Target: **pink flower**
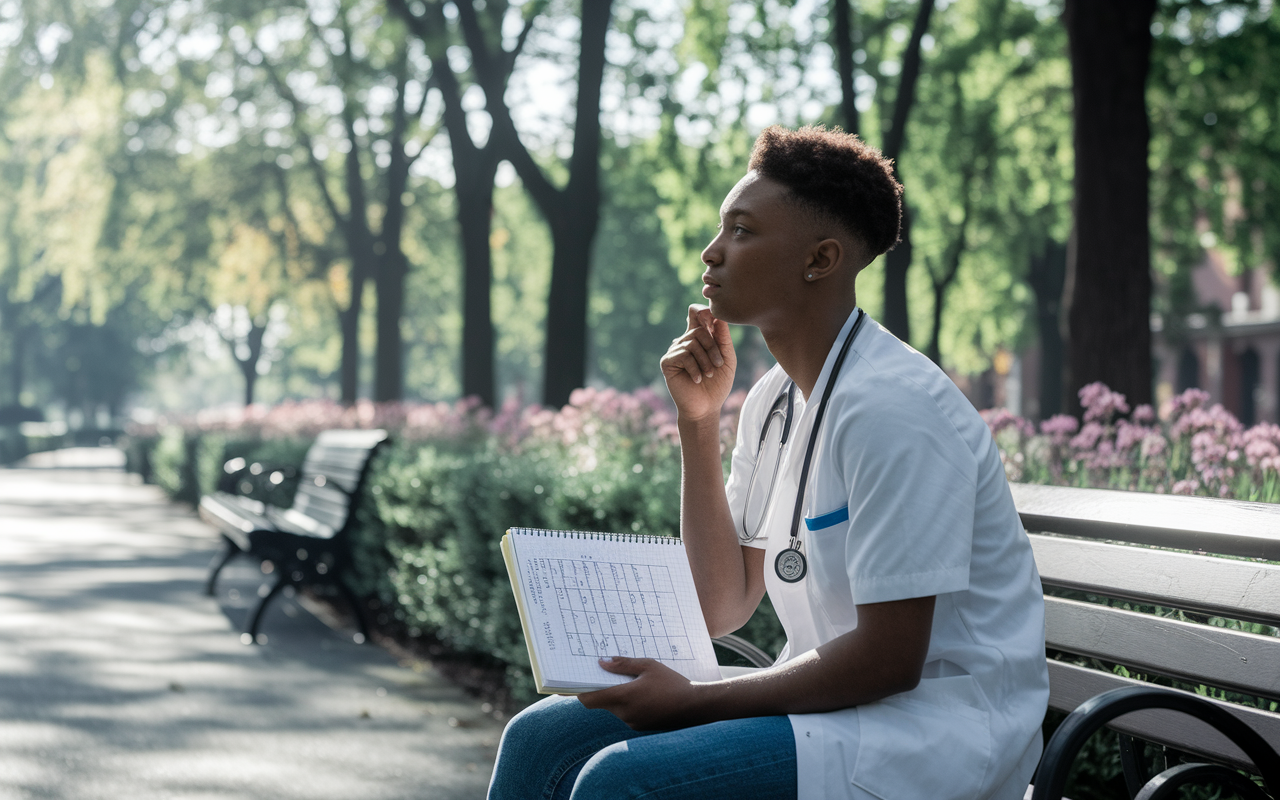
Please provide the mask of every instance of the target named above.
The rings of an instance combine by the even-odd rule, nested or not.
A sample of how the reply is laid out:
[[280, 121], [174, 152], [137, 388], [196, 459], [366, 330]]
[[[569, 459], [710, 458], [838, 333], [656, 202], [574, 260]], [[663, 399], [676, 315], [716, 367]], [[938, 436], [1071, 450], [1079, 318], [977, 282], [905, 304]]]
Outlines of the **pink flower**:
[[1193, 479], [1185, 479], [1175, 483], [1172, 488], [1171, 493], [1177, 495], [1193, 495], [1199, 488], [1199, 483]]
[[1073, 416], [1059, 414], [1041, 422], [1040, 427], [1041, 433], [1049, 436], [1053, 445], [1060, 446], [1066, 443], [1069, 437], [1076, 433], [1079, 428], [1079, 423]]
[[1141, 404], [1134, 409], [1132, 416], [1132, 421], [1136, 423], [1148, 425], [1155, 421], [1156, 415], [1152, 406], [1148, 404]]
[[1120, 420], [1117, 426], [1116, 435], [1116, 448], [1121, 451], [1126, 451], [1143, 441], [1152, 431], [1144, 426], [1130, 423], [1124, 420]]
[[1072, 438], [1069, 443], [1072, 448], [1079, 451], [1090, 450], [1094, 448], [1102, 437], [1105, 431], [1104, 427], [1100, 424], [1096, 422], [1087, 422], [1078, 435]]
[[1206, 391], [1195, 388], [1191, 388], [1167, 401], [1161, 411], [1161, 416], [1171, 424], [1175, 423], [1187, 412], [1193, 409], [1207, 406], [1210, 400], [1210, 395]]
[[994, 437], [1004, 430], [1012, 428], [1025, 437], [1034, 434], [1034, 426], [1027, 420], [1013, 414], [1006, 408], [987, 409], [980, 413]]
[[1094, 382], [1081, 388], [1078, 393], [1082, 406], [1085, 410], [1084, 419], [1085, 423], [1096, 420], [1108, 421], [1118, 414], [1128, 413], [1129, 407], [1126, 401], [1125, 395], [1111, 390], [1103, 382]]
[[1168, 442], [1163, 435], [1158, 432], [1150, 432], [1142, 441], [1140, 450], [1141, 456], [1145, 459], [1150, 459], [1162, 455], [1166, 450], [1168, 446]]

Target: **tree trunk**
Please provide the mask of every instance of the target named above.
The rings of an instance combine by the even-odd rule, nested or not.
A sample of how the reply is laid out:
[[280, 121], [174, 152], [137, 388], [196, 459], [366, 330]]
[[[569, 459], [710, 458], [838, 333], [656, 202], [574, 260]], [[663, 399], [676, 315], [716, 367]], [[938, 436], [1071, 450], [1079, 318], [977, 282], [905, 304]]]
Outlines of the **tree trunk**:
[[25, 327], [15, 325], [12, 331], [10, 352], [11, 356], [10, 371], [12, 401], [14, 406], [19, 407], [23, 405], [21, 397], [25, 387], [26, 335]]
[[482, 161], [463, 171], [455, 158], [455, 170], [458, 174], [456, 189], [458, 204], [457, 218], [460, 226], [464, 265], [463, 282], [462, 396], [479, 398], [484, 405], [492, 408], [496, 406], [494, 351], [495, 341], [491, 309], [492, 264], [490, 239], [494, 180], [496, 165], [488, 152], [474, 154], [477, 161]]
[[232, 339], [228, 339], [228, 344], [242, 374], [245, 383], [244, 398], [244, 405], [249, 406], [253, 404], [257, 377], [257, 366], [262, 354], [263, 344], [268, 322], [264, 320], [262, 324], [252, 321], [247, 337], [248, 356], [244, 359], [240, 359], [236, 352], [236, 342]]
[[912, 223], [910, 210], [905, 201], [906, 196], [904, 191], [901, 230], [899, 243], [885, 255], [883, 298], [883, 324], [896, 336], [904, 342], [910, 342], [910, 325], [909, 321], [906, 276], [912, 260], [912, 245], [910, 233]]
[[552, 229], [554, 252], [547, 314], [543, 403], [551, 408], [567, 404], [571, 392], [585, 384], [587, 343], [587, 301], [591, 251], [598, 226], [600, 201], [599, 160], [601, 133], [599, 118], [601, 86], [605, 61], [605, 42], [610, 20], [612, 0], [583, 2], [578, 90], [573, 153], [570, 159], [570, 178], [557, 203], [558, 209], [541, 207]]
[[1031, 257], [1027, 281], [1034, 293], [1040, 346], [1039, 415], [1043, 420], [1062, 411], [1063, 405], [1064, 346], [1060, 313], [1066, 267], [1066, 245], [1049, 240], [1043, 253]]
[[[883, 154], [893, 161], [895, 178], [902, 181], [899, 163], [906, 142], [907, 121], [915, 99], [915, 90], [922, 64], [921, 43], [929, 25], [934, 6], [934, 0], [920, 0], [910, 39], [903, 57], [902, 69], [890, 127], [885, 136]], [[909, 209], [907, 204], [908, 192], [903, 191], [903, 217], [900, 243], [886, 255], [884, 285], [884, 307], [882, 324], [904, 342], [910, 341], [910, 329], [906, 279], [912, 256]]]
[[[463, 259], [462, 396], [478, 397], [485, 406], [494, 407], [497, 401], [494, 348], [495, 340], [491, 308], [492, 258], [490, 240], [493, 205], [494, 179], [504, 132], [492, 129], [484, 147], [476, 146], [467, 128], [466, 113], [462, 106], [463, 90], [445, 55], [450, 38], [442, 6], [428, 5], [417, 14], [410, 10], [406, 0], [388, 0], [388, 7], [406, 21], [412, 31], [425, 43], [432, 61], [434, 81], [444, 100], [443, 122], [448, 133], [455, 177], [455, 193]], [[486, 103], [495, 110], [501, 105], [509, 75], [533, 21], [532, 16], [525, 20], [525, 28], [513, 50], [493, 52], [478, 27], [475, 4], [458, 2], [463, 31], [475, 68], [473, 76], [486, 93]]]
[[404, 394], [403, 387], [404, 363], [401, 324], [405, 302], [404, 297], [406, 278], [408, 271], [407, 261], [398, 246], [393, 249], [380, 242], [386, 250], [380, 259], [375, 281], [377, 292], [375, 370], [373, 400], [380, 402], [402, 401]]
[[386, 194], [380, 234], [374, 245], [374, 253], [377, 260], [377, 343], [375, 355], [374, 400], [383, 402], [404, 400], [404, 346], [401, 325], [405, 303], [405, 285], [410, 266], [402, 246], [405, 211], [404, 196], [407, 189], [411, 160], [405, 151], [405, 138], [409, 117], [406, 94], [409, 70], [406, 45], [401, 48], [395, 69], [397, 86], [391, 135], [389, 139], [390, 159], [385, 172]]
[[1106, 3], [1066, 0], [1064, 19], [1068, 34], [1073, 78], [1075, 163], [1072, 242], [1068, 250], [1065, 295], [1069, 300], [1068, 408], [1079, 414], [1078, 388], [1099, 380], [1128, 397], [1131, 405], [1152, 402], [1150, 304], [1149, 169], [1148, 165], [1149, 125], [1145, 104], [1145, 88], [1152, 44], [1150, 26], [1157, 0]]
[[858, 134], [860, 121], [857, 107], [854, 75], [853, 44], [852, 30], [853, 16], [850, 0], [832, 0], [832, 25], [836, 56], [836, 63], [841, 85], [841, 109], [845, 131], [852, 134]]
[[360, 352], [359, 335], [359, 320], [362, 304], [364, 278], [353, 268], [351, 272], [350, 301], [348, 307], [338, 311], [342, 340], [340, 376], [341, 403], [346, 406], [354, 405], [358, 398]]
[[[572, 391], [584, 385], [587, 348], [587, 316], [590, 252], [597, 225], [598, 200], [591, 213], [586, 211], [580, 215], [566, 214], [562, 222], [552, 227], [555, 244], [546, 325], [546, 347], [543, 404], [553, 408], [567, 404]], [[569, 207], [584, 207], [586, 203], [581, 201]]]
[[240, 366], [245, 383], [244, 402], [245, 407], [253, 405], [257, 374], [253, 364], [242, 363]]
[[963, 220], [960, 224], [956, 239], [949, 246], [944, 257], [943, 273], [941, 277], [934, 275], [931, 266], [929, 271], [934, 297], [932, 327], [929, 343], [926, 354], [934, 363], [941, 366], [940, 353], [940, 332], [946, 295], [950, 286], [955, 282], [967, 242], [967, 227], [972, 208], [969, 197], [971, 173], [966, 171], [962, 186], [965, 193]]

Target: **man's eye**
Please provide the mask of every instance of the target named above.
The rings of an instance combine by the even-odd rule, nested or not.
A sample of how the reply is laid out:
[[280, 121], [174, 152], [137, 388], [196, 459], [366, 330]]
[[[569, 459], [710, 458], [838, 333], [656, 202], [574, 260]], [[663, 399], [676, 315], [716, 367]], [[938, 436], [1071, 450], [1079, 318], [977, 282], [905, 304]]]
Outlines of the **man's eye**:
[[731, 231], [735, 234], [742, 234], [748, 232], [743, 226], [739, 225], [735, 225]]

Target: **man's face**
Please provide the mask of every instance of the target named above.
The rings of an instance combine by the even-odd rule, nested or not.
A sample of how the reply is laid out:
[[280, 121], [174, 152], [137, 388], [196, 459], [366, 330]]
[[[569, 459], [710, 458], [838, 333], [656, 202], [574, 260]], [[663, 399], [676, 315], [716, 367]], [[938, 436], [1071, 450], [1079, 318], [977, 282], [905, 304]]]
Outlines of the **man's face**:
[[767, 326], [771, 320], [784, 316], [794, 300], [799, 300], [804, 286], [804, 271], [813, 244], [818, 241], [811, 222], [787, 198], [787, 188], [753, 171], [740, 180], [726, 197], [720, 212], [721, 226], [717, 235], [701, 254], [705, 265], [703, 294], [716, 317], [727, 322]]

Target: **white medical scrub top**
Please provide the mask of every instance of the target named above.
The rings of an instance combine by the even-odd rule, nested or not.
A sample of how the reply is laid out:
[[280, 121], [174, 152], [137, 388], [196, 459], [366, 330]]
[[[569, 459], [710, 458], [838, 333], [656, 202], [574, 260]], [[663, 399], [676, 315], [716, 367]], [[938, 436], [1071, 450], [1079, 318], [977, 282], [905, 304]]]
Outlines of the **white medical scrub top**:
[[[1014, 506], [996, 445], [983, 420], [957, 387], [936, 365], [869, 318], [858, 332], [834, 386], [811, 465], [800, 535], [810, 570], [800, 583], [785, 584], [773, 570], [776, 555], [788, 546], [799, 475], [816, 410], [839, 349], [859, 314], [855, 309], [837, 338], [807, 404], [798, 390], [789, 441], [781, 451], [774, 492], [768, 491], [777, 434], [764, 446], [750, 503], [761, 524], [751, 545], [765, 549], [765, 585], [789, 640], [779, 664], [857, 628], [857, 605], [935, 595], [936, 599], [930, 642], [922, 679], [915, 689], [870, 704], [826, 713], [789, 715], [796, 741], [799, 797], [916, 800], [1023, 798], [1042, 749], [1040, 729], [1048, 699], [1042, 590], [1029, 542]], [[727, 493], [740, 538], [761, 432], [774, 400], [784, 391], [790, 378], [777, 366], [754, 385], [742, 409]]]

